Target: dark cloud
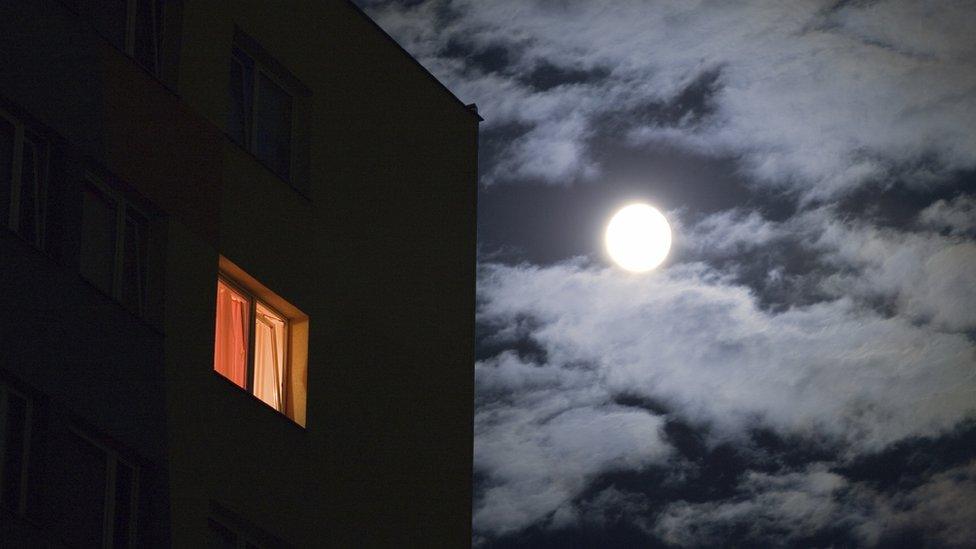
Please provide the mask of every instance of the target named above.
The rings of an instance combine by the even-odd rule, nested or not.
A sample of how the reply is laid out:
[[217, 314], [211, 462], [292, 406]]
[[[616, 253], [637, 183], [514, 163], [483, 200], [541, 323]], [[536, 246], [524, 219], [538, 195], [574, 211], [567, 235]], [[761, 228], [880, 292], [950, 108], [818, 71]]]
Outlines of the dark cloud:
[[538, 92], [545, 92], [562, 85], [587, 84], [598, 83], [609, 76], [611, 71], [606, 67], [598, 67], [590, 69], [583, 69], [571, 67], [561, 67], [542, 59], [530, 72], [517, 76], [518, 80]]

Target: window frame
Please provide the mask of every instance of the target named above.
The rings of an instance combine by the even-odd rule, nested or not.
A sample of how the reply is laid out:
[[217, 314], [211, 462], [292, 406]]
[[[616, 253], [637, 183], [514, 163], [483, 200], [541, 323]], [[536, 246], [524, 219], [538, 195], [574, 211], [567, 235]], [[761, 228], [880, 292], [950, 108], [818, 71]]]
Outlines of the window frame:
[[[0, 116], [14, 128], [13, 146], [10, 178], [10, 201], [7, 214], [7, 228], [39, 250], [44, 249], [47, 208], [47, 197], [50, 169], [51, 143], [43, 134], [21, 119], [0, 107]], [[33, 186], [34, 202], [34, 234], [32, 239], [25, 238], [20, 229], [24, 146], [29, 135], [34, 137], [43, 150], [42, 159], [34, 159], [38, 166]]]
[[[33, 399], [28, 395], [11, 387], [7, 383], [0, 382], [0, 439], [3, 443], [0, 447], [6, 448], [7, 420], [10, 394], [14, 394], [25, 402], [24, 429], [23, 437], [22, 466], [20, 473], [20, 490], [14, 511], [17, 516], [25, 517], [27, 513], [28, 490], [30, 478], [30, 464], [33, 427], [34, 405]], [[0, 458], [0, 488], [3, 484], [3, 481], [8, 473], [5, 469], [5, 453]]]
[[[250, 96], [244, 96], [244, 143], [238, 143], [271, 172], [291, 186], [295, 186], [295, 146], [297, 141], [295, 126], [295, 112], [300, 96], [287, 79], [280, 76], [256, 55], [245, 46], [235, 39], [231, 52], [231, 62], [240, 65], [242, 69], [242, 76], [249, 73], [245, 70], [248, 65], [238, 58], [243, 55], [250, 64], [250, 82], [243, 82], [245, 89], [249, 88]], [[290, 98], [288, 140], [287, 176], [280, 174], [266, 161], [258, 156], [256, 134], [254, 130], [255, 116], [259, 100], [259, 76], [264, 76]]]
[[103, 547], [114, 547], [114, 537], [117, 500], [117, 481], [119, 464], [128, 467], [132, 472], [132, 488], [130, 496], [128, 548], [137, 547], [139, 542], [138, 533], [140, 509], [140, 483], [142, 479], [142, 467], [131, 460], [123, 457], [119, 451], [101, 442], [95, 437], [72, 425], [67, 427], [67, 435], [77, 437], [101, 451], [105, 456], [105, 466], [106, 470], [103, 515], [102, 538]]
[[[275, 307], [264, 300], [222, 271], [218, 275], [218, 280], [248, 299], [248, 340], [247, 344], [245, 386], [241, 388], [246, 390], [250, 395], [277, 412], [288, 417], [287, 408], [289, 403], [287, 387], [289, 386], [291, 373], [290, 360], [291, 349], [290, 340], [291, 319]], [[281, 385], [285, 390], [281, 394], [279, 404], [280, 409], [275, 408], [256, 395], [254, 391], [256, 326], [258, 321], [257, 314], [257, 307], [258, 303], [276, 315], [284, 321], [284, 354]], [[224, 376], [215, 370], [219, 375]]]
[[[157, 77], [162, 74], [162, 57], [161, 53], [165, 31], [165, 17], [166, 0], [127, 0], [126, 13], [125, 53], [141, 66]], [[138, 5], [140, 1], [150, 2], [151, 23], [150, 28], [152, 35], [150, 41], [153, 47], [153, 67], [147, 67], [138, 59], [136, 52], [136, 33], [138, 26]]]
[[[122, 192], [108, 184], [105, 177], [100, 177], [91, 171], [87, 171], [82, 181], [82, 187], [90, 186], [107, 198], [115, 202], [116, 208], [114, 253], [112, 268], [112, 286], [109, 296], [131, 312], [141, 318], [146, 318], [148, 314], [148, 303], [150, 274], [149, 263], [150, 231], [151, 216], [144, 210], [125, 197]], [[143, 221], [144, 235], [136, 234], [137, 251], [138, 301], [135, 311], [131, 311], [125, 302], [124, 292], [126, 228], [126, 222], [134, 216], [127, 215], [131, 209]], [[89, 281], [94, 287], [99, 287], [82, 273], [82, 277]], [[81, 225], [85, 223], [82, 212]], [[138, 231], [140, 223], [135, 223]]]
[[[125, 17], [122, 22], [123, 30], [120, 44], [110, 36], [106, 35], [104, 30], [93, 20], [91, 0], [79, 0], [75, 5], [75, 9], [84, 17], [93, 24], [95, 31], [114, 47], [130, 58], [151, 74], [159, 78], [162, 73], [162, 54], [163, 42], [166, 31], [166, 10], [167, 0], [125, 0]], [[153, 46], [153, 67], [147, 66], [137, 57], [136, 50], [138, 22], [138, 10], [140, 2], [149, 2], [152, 20], [150, 26], [153, 35], [150, 40]]]

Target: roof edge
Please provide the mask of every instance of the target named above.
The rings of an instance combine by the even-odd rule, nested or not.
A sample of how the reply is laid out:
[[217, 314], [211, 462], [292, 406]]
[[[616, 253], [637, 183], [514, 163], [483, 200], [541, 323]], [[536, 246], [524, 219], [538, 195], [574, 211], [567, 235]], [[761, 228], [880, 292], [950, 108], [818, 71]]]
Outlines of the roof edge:
[[435, 76], [414, 57], [360, 7], [351, 0], [346, 0], [346, 3], [356, 12], [367, 21], [397, 48], [425, 74], [433, 81], [457, 103], [464, 110], [474, 116], [479, 123], [485, 120], [479, 115], [476, 103], [465, 104], [460, 98]]

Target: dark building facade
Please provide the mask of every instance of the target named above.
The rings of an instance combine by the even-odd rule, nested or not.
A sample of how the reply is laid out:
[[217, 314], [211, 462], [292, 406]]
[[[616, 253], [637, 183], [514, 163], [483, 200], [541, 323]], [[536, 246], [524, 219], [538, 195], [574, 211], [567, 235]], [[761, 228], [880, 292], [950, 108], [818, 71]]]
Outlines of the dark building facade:
[[347, 1], [271, 2], [213, 0], [35, 0], [0, 4], [0, 547], [210, 547], [455, 546], [470, 545], [477, 117]]

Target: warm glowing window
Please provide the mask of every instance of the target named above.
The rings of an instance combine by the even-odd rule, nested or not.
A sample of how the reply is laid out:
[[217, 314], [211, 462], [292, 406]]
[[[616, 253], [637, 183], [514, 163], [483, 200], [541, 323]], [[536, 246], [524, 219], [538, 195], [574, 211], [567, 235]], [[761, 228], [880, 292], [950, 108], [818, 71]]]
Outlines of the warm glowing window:
[[[248, 391], [271, 407], [304, 425], [305, 409], [305, 377], [307, 346], [307, 316], [239, 271], [234, 279], [222, 273], [217, 283], [214, 361], [214, 370], [240, 387]], [[222, 264], [233, 265], [222, 259]]]

